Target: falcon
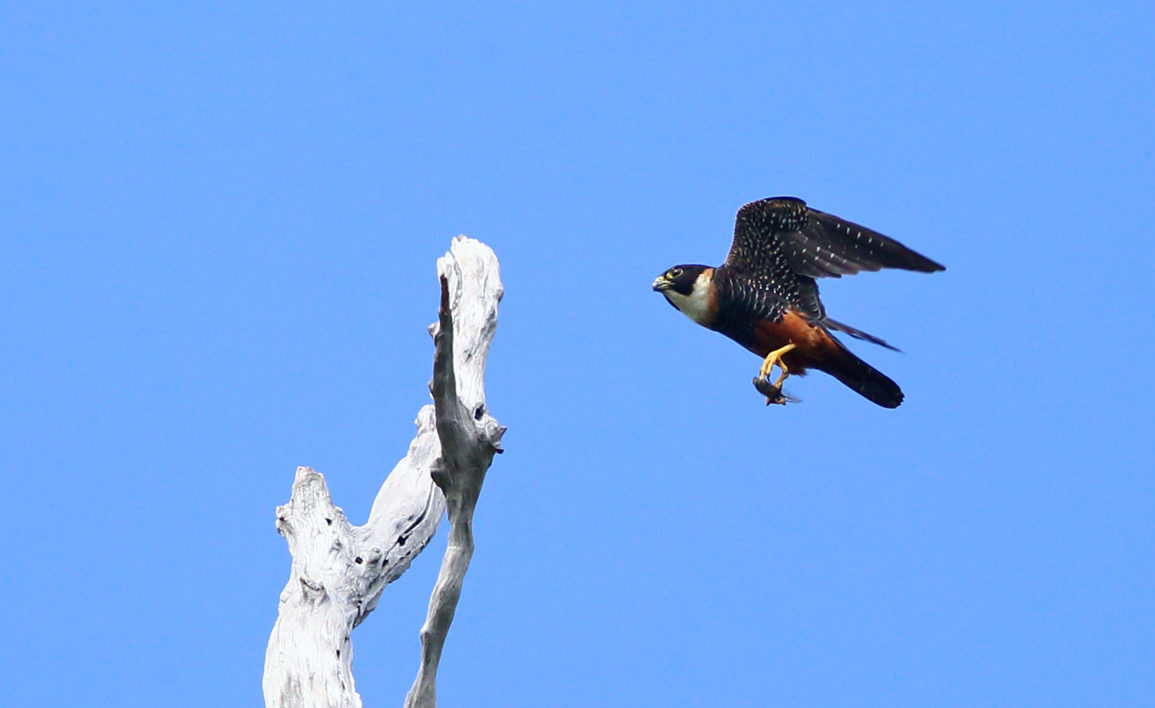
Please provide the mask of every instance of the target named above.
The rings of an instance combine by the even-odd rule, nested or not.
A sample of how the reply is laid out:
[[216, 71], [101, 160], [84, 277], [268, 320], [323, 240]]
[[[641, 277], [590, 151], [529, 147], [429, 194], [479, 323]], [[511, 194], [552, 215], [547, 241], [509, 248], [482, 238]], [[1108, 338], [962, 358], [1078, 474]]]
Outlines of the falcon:
[[[807, 206], [800, 198], [776, 197], [748, 203], [737, 212], [733, 242], [724, 263], [716, 267], [688, 264], [671, 267], [653, 282], [653, 290], [661, 293], [670, 304], [697, 323], [727, 336], [763, 359], [754, 387], [767, 396], [767, 404], [787, 402], [780, 389], [788, 376], [815, 369], [829, 374], [865, 398], [882, 407], [897, 408], [905, 396], [897, 384], [853, 354], [832, 332], [838, 332], [898, 351], [883, 340], [828, 317], [819, 296], [816, 279], [894, 268], [928, 273], [945, 270], [942, 265], [873, 230]], [[776, 380], [769, 382], [775, 365], [781, 370]]]

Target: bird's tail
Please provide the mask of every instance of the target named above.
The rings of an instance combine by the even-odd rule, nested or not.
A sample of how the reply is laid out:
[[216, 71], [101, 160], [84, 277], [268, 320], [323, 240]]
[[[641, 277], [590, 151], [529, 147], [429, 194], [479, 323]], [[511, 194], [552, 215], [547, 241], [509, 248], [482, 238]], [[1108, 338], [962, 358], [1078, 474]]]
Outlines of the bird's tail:
[[880, 338], [840, 322], [827, 318], [822, 322], [827, 328], [846, 333], [854, 338], [870, 342], [895, 351], [902, 351]]
[[888, 408], [896, 408], [902, 403], [904, 396], [898, 385], [892, 380], [859, 358], [843, 346], [839, 346], [841, 350], [839, 356], [827, 359], [821, 368], [853, 390], [877, 405]]

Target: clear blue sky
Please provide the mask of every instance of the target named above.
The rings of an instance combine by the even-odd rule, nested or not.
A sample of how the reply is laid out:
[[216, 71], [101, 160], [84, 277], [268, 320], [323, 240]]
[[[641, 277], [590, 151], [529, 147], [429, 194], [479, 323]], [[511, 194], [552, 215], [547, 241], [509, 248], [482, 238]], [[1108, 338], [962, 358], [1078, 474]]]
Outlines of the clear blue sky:
[[[6, 706], [248, 706], [259, 704], [263, 654], [290, 559], [273, 521], [300, 464], [322, 471], [353, 523], [363, 523], [380, 481], [406, 449], [430, 373], [437, 289], [434, 262], [458, 232], [486, 241], [501, 258], [506, 294], [487, 379], [490, 407], [509, 429], [479, 504], [476, 554], [443, 661], [439, 690], [444, 706], [1147, 705], [1155, 691], [1154, 335], [1155, 15], [1150, 3], [612, 3], [360, 3], [7, 3], [0, 11], [0, 453], [6, 497], [0, 592], [0, 693]], [[908, 401], [895, 412], [874, 407], [819, 373], [789, 384], [800, 405], [766, 409], [750, 385], [757, 358], [678, 315], [649, 285], [671, 263], [722, 261], [742, 202], [783, 193], [875, 228], [948, 265], [945, 274], [874, 273], [822, 284], [829, 314], [903, 347], [902, 355], [856, 341], [852, 348], [903, 385]], [[368, 706], [398, 705], [416, 672], [419, 629], [445, 531], [354, 634], [356, 681]]]

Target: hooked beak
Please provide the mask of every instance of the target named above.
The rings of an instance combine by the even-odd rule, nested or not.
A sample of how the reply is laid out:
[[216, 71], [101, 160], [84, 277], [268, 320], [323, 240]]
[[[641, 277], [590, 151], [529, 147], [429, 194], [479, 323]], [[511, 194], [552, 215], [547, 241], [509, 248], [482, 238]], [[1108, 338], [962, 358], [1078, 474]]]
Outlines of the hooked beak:
[[660, 292], [668, 289], [673, 286], [671, 282], [664, 274], [655, 279], [652, 285], [652, 290]]

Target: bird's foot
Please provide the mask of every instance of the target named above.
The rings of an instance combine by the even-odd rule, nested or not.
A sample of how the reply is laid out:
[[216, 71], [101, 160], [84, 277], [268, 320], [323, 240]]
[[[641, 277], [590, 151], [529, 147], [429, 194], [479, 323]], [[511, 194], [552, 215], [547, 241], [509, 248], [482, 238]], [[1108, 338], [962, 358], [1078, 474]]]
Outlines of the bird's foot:
[[[789, 399], [782, 392], [782, 385], [790, 373], [781, 356], [796, 348], [795, 344], [791, 343], [771, 352], [765, 357], [760, 369], [759, 374], [753, 381], [754, 387], [765, 396], [767, 405], [774, 404], [784, 405]], [[775, 366], [779, 366], [780, 374], [772, 384], [769, 380]]]
[[784, 346], [771, 352], [765, 357], [760, 369], [759, 378], [768, 379], [775, 365], [781, 369], [781, 374], [774, 386], [780, 387], [782, 383], [789, 374], [788, 369], [782, 359], [783, 355], [795, 349], [796, 345], [792, 343]]

